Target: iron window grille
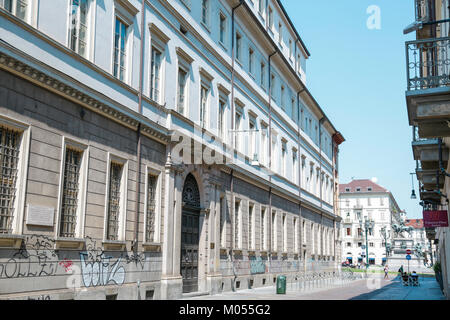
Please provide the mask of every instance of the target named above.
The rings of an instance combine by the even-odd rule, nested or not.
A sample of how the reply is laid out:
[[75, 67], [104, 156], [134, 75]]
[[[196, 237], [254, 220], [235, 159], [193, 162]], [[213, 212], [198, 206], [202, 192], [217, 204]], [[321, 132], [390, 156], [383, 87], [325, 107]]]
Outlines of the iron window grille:
[[18, 166], [20, 143], [20, 138], [21, 134], [18, 132], [4, 127], [0, 127], [0, 208], [0, 233], [12, 233], [12, 223], [14, 212], [14, 204], [16, 196], [16, 184], [18, 172]]
[[107, 240], [118, 240], [119, 219], [120, 211], [120, 189], [123, 164], [113, 163], [112, 161], [110, 168], [109, 196], [108, 211]]
[[157, 176], [148, 176], [148, 186], [147, 193], [148, 191], [147, 200], [147, 210], [146, 215], [147, 213], [146, 237], [147, 241], [153, 242], [155, 238], [155, 229], [156, 207], [156, 196], [157, 180]]
[[63, 237], [75, 237], [75, 232], [77, 216], [78, 199], [79, 189], [79, 182], [82, 152], [67, 148], [66, 153], [64, 171], [63, 196], [61, 213], [60, 236]]
[[239, 246], [240, 240], [240, 234], [239, 230], [240, 224], [240, 202], [237, 201], [235, 204], [235, 213], [234, 211], [235, 217], [235, 248], [240, 248], [240, 244]]

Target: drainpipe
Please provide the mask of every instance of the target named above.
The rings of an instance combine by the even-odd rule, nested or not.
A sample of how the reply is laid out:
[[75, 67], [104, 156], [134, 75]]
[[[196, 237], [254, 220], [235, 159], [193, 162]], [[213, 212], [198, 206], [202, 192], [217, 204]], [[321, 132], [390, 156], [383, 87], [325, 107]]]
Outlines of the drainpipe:
[[[239, 8], [243, 3], [243, 0], [241, 0], [239, 4], [236, 6], [232, 8], [232, 45], [231, 49], [232, 53], [232, 64], [231, 87], [231, 105], [232, 109], [231, 112], [231, 116], [232, 140], [231, 138], [232, 147], [234, 150], [235, 141], [235, 120], [234, 121], [235, 115], [235, 104], [234, 97], [235, 75], [235, 58], [236, 60], [235, 51], [235, 10]], [[234, 157], [234, 151], [233, 152], [233, 159]]]
[[322, 182], [322, 138], [321, 140], [322, 134], [321, 130], [322, 126], [323, 121], [324, 123], [325, 117], [322, 117], [319, 121], [319, 145], [320, 169], [319, 181], [320, 191], [320, 198], [321, 208], [323, 208], [323, 201], [322, 196], [323, 198], [322, 189], [323, 189]]
[[[239, 8], [243, 4], [243, 0], [240, 0], [240, 3], [236, 6], [232, 8], [232, 49], [231, 47], [232, 55], [232, 64], [231, 87], [231, 108], [232, 106], [231, 115], [231, 129], [232, 135], [231, 144], [233, 152], [232, 156], [234, 160], [235, 133], [234, 129], [235, 123], [235, 108], [234, 93], [235, 71], [235, 14], [235, 10]], [[231, 208], [232, 233], [231, 237], [232, 241], [230, 253], [230, 259], [232, 264], [232, 268], [234, 276], [234, 279], [231, 284], [232, 290], [233, 292], [236, 291], [234, 283], [237, 277], [234, 266], [233, 248], [235, 243], [235, 225], [234, 212], [235, 208], [233, 187], [234, 181], [234, 171], [235, 170], [231, 169], [231, 181], [230, 185], [231, 201]]]
[[[304, 88], [297, 93], [297, 119], [298, 129], [297, 133], [298, 137], [297, 136], [298, 148], [299, 157], [298, 162], [298, 172], [299, 194], [299, 212], [300, 230], [303, 224], [303, 220], [301, 219], [302, 215], [301, 204], [301, 154], [301, 136], [300, 132], [301, 128], [300, 109], [300, 95], [304, 90], [305, 92], [305, 88]], [[301, 242], [300, 251], [300, 256], [303, 257], [303, 233], [298, 232], [302, 240]], [[297, 43], [298, 39], [296, 42]], [[295, 47], [296, 49], [296, 44]]]
[[[137, 254], [138, 248], [139, 220], [139, 214], [140, 192], [141, 170], [141, 123], [139, 121], [137, 131], [137, 168], [136, 191], [136, 198], [135, 221], [135, 235], [134, 240], [132, 246], [133, 251]], [[145, 29], [145, 2], [146, 1], [142, 0], [141, 15], [141, 28], [140, 51], [139, 78], [139, 88], [138, 99], [139, 97], [138, 113], [142, 115], [142, 106], [143, 84], [143, 68]]]
[[[268, 88], [269, 106], [269, 132], [268, 136], [269, 148], [269, 172], [272, 168], [272, 127], [271, 129], [272, 123], [272, 107], [271, 102], [272, 98], [271, 93], [272, 89], [271, 68], [271, 58], [279, 51], [274, 51], [268, 58], [268, 74], [269, 74], [268, 78], [269, 84]], [[269, 240], [270, 238], [269, 245], [269, 261], [271, 261], [272, 253], [272, 246], [273, 248], [272, 237], [273, 234], [272, 229], [272, 181], [272, 175], [269, 175], [269, 229], [270, 233]]]

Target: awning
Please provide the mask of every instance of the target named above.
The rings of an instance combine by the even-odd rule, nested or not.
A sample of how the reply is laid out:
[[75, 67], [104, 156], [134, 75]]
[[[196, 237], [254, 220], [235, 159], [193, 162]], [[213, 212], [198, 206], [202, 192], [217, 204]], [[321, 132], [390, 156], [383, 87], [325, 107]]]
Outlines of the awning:
[[350, 257], [347, 257], [347, 259], [352, 260], [354, 258]]
[[369, 258], [370, 262], [371, 261], [375, 260], [375, 258]]
[[382, 261], [386, 261], [386, 258], [382, 258]]

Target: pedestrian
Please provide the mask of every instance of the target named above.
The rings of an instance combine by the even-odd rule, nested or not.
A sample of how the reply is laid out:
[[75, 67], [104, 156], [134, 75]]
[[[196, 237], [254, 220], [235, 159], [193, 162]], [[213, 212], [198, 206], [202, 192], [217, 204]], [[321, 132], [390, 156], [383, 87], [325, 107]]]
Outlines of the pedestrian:
[[401, 277], [403, 274], [403, 266], [402, 264], [398, 271]]
[[384, 279], [388, 279], [388, 271], [389, 269], [387, 264], [386, 263], [384, 270], [385, 274]]

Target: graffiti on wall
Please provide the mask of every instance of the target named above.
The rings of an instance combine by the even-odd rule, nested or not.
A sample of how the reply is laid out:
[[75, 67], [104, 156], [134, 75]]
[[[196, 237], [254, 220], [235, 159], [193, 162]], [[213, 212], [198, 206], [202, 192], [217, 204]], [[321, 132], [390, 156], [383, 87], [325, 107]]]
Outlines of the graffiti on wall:
[[251, 257], [250, 260], [250, 273], [253, 274], [263, 274], [267, 271], [266, 266], [266, 261], [264, 260], [260, 257]]
[[29, 277], [47, 277], [61, 274], [66, 275], [71, 275], [67, 281], [68, 285], [78, 287], [82, 286], [87, 287], [101, 286], [111, 284], [121, 285], [125, 282], [126, 268], [127, 265], [134, 264], [137, 269], [144, 270], [145, 256], [143, 253], [136, 253], [129, 254], [125, 251], [114, 257], [104, 252], [91, 237], [86, 237], [86, 250], [79, 252], [79, 264], [72, 260], [66, 257], [60, 259], [60, 252], [54, 249], [55, 240], [45, 236], [39, 235], [31, 235], [25, 237], [20, 249], [14, 250], [10, 256], [6, 258], [4, 262], [0, 262], [0, 279], [24, 278]]

